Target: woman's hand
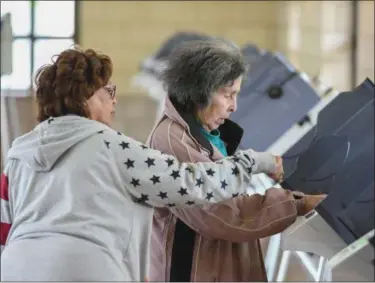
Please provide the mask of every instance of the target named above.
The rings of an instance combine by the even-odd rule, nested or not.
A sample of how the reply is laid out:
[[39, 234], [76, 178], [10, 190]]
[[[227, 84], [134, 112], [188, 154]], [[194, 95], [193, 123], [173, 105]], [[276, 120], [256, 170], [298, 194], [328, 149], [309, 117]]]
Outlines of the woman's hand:
[[322, 194], [318, 195], [305, 195], [305, 203], [304, 207], [300, 213], [302, 214], [300, 215], [304, 215], [315, 209], [320, 203], [322, 201], [326, 198], [327, 195], [325, 194]]
[[275, 181], [280, 183], [281, 182], [283, 181], [284, 173], [283, 166], [283, 162], [281, 156], [275, 156], [276, 164], [276, 169], [275, 173], [269, 174], [267, 175]]
[[297, 207], [297, 216], [301, 216], [305, 215], [313, 210], [325, 199], [327, 195], [325, 194], [311, 195], [307, 195], [299, 191], [294, 191], [293, 194]]

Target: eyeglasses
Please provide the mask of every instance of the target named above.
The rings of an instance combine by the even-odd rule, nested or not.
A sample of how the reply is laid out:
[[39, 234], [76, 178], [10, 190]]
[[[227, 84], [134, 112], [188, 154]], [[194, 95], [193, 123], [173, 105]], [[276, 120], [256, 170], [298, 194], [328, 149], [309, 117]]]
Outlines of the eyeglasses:
[[106, 84], [108, 85], [104, 86], [104, 90], [105, 89], [109, 92], [111, 99], [114, 99], [116, 94], [116, 85], [112, 84]]

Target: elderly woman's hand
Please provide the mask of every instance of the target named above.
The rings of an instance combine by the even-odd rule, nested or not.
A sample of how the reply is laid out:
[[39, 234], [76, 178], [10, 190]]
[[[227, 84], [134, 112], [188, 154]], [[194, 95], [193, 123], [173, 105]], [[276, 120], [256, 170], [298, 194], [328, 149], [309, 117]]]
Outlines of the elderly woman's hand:
[[326, 194], [321, 194], [317, 195], [310, 195], [306, 196], [305, 209], [305, 214], [309, 213], [309, 212], [317, 207], [327, 196]]
[[282, 156], [275, 156], [276, 164], [276, 168], [275, 173], [269, 174], [267, 175], [275, 181], [278, 182], [282, 182], [283, 180], [284, 174], [283, 165], [283, 161], [281, 157]]
[[304, 195], [302, 198], [302, 204], [297, 208], [298, 212], [298, 215], [302, 216], [305, 215], [313, 210], [325, 199], [327, 195], [325, 194], [320, 194], [318, 195]]

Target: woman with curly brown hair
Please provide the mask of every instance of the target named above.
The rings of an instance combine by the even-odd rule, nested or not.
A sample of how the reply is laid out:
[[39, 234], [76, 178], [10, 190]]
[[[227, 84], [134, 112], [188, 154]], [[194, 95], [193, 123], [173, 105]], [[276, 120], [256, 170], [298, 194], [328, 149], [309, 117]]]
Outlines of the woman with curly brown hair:
[[[39, 124], [30, 132], [16, 139], [9, 153], [5, 170], [1, 176], [1, 226], [0, 241], [2, 246], [1, 263], [1, 280], [8, 281], [142, 281], [148, 278], [153, 206], [169, 207], [213, 203], [231, 198], [234, 193], [244, 193], [250, 182], [252, 173], [264, 172], [272, 174], [282, 170], [282, 166], [277, 166], [276, 158], [270, 154], [255, 152], [251, 150], [241, 151], [219, 162], [181, 163], [176, 158], [148, 148], [142, 144], [111, 129], [116, 107], [116, 86], [110, 82], [112, 74], [112, 63], [109, 57], [90, 50], [69, 49], [57, 56], [56, 60], [40, 69], [36, 77], [38, 112]], [[222, 189], [222, 183], [227, 184], [227, 189]]]

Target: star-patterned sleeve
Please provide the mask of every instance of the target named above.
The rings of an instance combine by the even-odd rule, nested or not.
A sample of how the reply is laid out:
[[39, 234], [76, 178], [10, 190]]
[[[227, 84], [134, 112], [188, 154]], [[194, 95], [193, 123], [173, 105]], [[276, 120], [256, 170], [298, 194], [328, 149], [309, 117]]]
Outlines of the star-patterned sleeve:
[[223, 159], [217, 162], [181, 163], [173, 156], [166, 155], [156, 150], [150, 149], [141, 143], [123, 135], [113, 135], [112, 133], [104, 143], [106, 147], [113, 152], [118, 165], [124, 187], [130, 194], [134, 198], [135, 202], [148, 204], [154, 206], [166, 206], [170, 207], [179, 206], [186, 206], [198, 204], [216, 203], [230, 198], [239, 191], [243, 191], [250, 183], [251, 177], [253, 171], [258, 171], [257, 167], [255, 155], [260, 154], [251, 150], [242, 151], [238, 151], [234, 156]]

